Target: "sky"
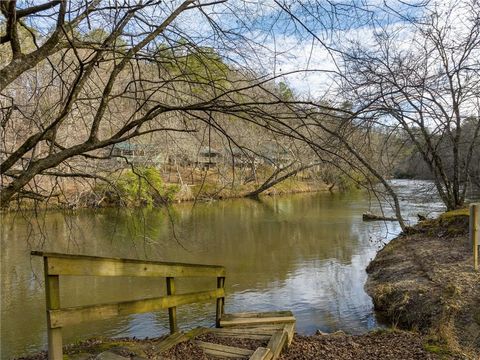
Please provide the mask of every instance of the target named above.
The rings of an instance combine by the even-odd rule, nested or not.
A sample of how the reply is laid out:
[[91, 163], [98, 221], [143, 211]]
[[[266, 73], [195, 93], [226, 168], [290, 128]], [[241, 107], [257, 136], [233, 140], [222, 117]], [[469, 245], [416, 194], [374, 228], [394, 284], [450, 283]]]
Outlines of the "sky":
[[[435, 7], [439, 11], [444, 11], [456, 3], [454, 16], [460, 21], [455, 21], [457, 28], [462, 26], [462, 17], [467, 10], [462, 5], [470, 0], [266, 0], [229, 0], [224, 2], [184, 12], [166, 33], [166, 37], [172, 39], [184, 35], [200, 46], [210, 46], [217, 50], [229, 63], [248, 68], [252, 68], [260, 73], [281, 76], [278, 80], [286, 82], [296, 94], [305, 97], [312, 96], [318, 99], [333, 93], [336, 88], [335, 74], [338, 69], [340, 54], [336, 51], [344, 49], [351, 41], [358, 41], [364, 45], [372, 41], [376, 28], [385, 27], [394, 30], [402, 29], [404, 39], [408, 39], [415, 30], [405, 19], [421, 16], [424, 4], [428, 1], [430, 7]], [[153, 23], [161, 22], [183, 0], [167, 0], [143, 13], [144, 17]], [[91, 18], [88, 26], [92, 28], [101, 27], [108, 31], [111, 26], [107, 18]], [[44, 18], [35, 18], [32, 23], [36, 28], [41, 28], [47, 34], [50, 26]], [[102, 0], [104, 4], [118, 6], [124, 3], [138, 3], [139, 0]], [[44, 3], [45, 0], [19, 0], [19, 6], [24, 7]], [[149, 29], [140, 22], [136, 22], [131, 32], [141, 30], [147, 33]], [[77, 4], [84, 5], [84, 0], [71, 0], [72, 8]], [[407, 49], [410, 45], [407, 40], [397, 44]], [[210, 4], [213, 0], [201, 0], [200, 3]], [[84, 31], [88, 31], [85, 24]]]
[[[257, 69], [260, 73], [270, 73], [274, 75], [286, 74], [281, 80], [286, 82], [296, 94], [304, 97], [311, 96], [318, 98], [330, 93], [336, 88], [335, 73], [338, 69], [339, 54], [337, 50], [344, 48], [351, 41], [360, 41], [365, 44], [372, 38], [375, 26], [396, 26], [404, 21], [398, 14], [407, 17], [418, 16], [422, 8], [417, 6], [422, 0], [401, 1], [397, 0], [349, 0], [345, 1], [305, 0], [296, 1], [286, 0], [268, 0], [252, 1], [230, 0], [225, 3], [219, 4], [205, 10], [209, 17], [216, 21], [221, 28], [233, 33], [241, 34], [244, 38], [232, 36], [233, 52], [224, 38], [213, 45], [227, 56], [241, 64]], [[203, 18], [185, 15], [182, 21], [190, 32], [198, 32], [198, 40], [209, 45], [212, 39], [204, 37], [209, 31], [209, 23]]]

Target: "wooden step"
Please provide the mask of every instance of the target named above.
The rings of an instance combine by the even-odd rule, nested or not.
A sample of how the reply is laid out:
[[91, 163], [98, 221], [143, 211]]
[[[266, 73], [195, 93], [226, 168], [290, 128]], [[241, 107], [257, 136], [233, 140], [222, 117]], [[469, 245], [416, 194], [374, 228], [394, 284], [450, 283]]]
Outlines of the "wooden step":
[[254, 325], [242, 327], [236, 327], [218, 328], [212, 329], [209, 331], [219, 336], [243, 338], [263, 340], [269, 340], [272, 335], [276, 332], [280, 330], [286, 330], [288, 335], [288, 346], [290, 345], [293, 339], [295, 330], [295, 323], [291, 322], [293, 323], [270, 325]]
[[223, 327], [241, 326], [258, 325], [264, 324], [293, 323], [295, 322], [295, 317], [291, 316], [273, 317], [235, 317], [231, 316], [227, 318], [222, 317], [220, 321], [220, 326]]
[[247, 359], [254, 354], [253, 350], [228, 346], [224, 345], [200, 341], [193, 341], [196, 345], [203, 349], [206, 354], [219, 357], [236, 358], [243, 358]]
[[293, 313], [290, 311], [275, 311], [271, 312], [243, 312], [239, 313], [223, 314], [222, 317], [223, 318], [227, 319], [231, 317], [236, 318], [254, 318], [275, 317], [292, 317]]
[[237, 327], [218, 328], [212, 329], [211, 332], [221, 335], [223, 334], [228, 335], [228, 334], [237, 335], [249, 334], [254, 335], [260, 335], [270, 337], [272, 335], [277, 331], [284, 328], [284, 325], [280, 324], [279, 326], [271, 327], [272, 328], [258, 327], [253, 326], [251, 327], [247, 327], [235, 328]]
[[220, 322], [220, 327], [239, 327], [254, 326], [270, 324], [295, 323], [295, 319], [291, 311], [276, 311], [274, 312], [263, 312], [259, 313], [253, 312], [247, 312], [227, 314], [222, 315]]
[[284, 326], [284, 330], [286, 330], [288, 335], [288, 341], [287, 346], [291, 346], [290, 345], [293, 340], [294, 335], [295, 331], [295, 323], [289, 323]]
[[272, 360], [276, 360], [280, 355], [283, 349], [286, 345], [288, 342], [288, 331], [284, 329], [285, 330], [278, 331], [272, 336], [267, 346], [267, 348], [269, 348], [272, 353]]
[[250, 360], [271, 360], [273, 356], [273, 354], [269, 348], [259, 347], [252, 355], [249, 359]]
[[178, 332], [171, 335], [162, 340], [156, 349], [154, 354], [160, 354], [168, 350], [174, 346], [182, 342], [190, 340], [200, 335], [209, 331], [209, 329], [199, 327], [191, 330], [186, 333]]

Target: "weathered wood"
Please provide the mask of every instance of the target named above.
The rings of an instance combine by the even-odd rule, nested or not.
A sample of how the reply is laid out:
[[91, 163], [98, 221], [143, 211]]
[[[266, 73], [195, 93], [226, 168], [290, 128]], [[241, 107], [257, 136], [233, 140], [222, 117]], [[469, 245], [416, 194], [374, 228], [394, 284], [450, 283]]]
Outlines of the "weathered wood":
[[211, 331], [212, 329], [210, 328], [198, 327], [191, 330], [184, 334], [190, 339], [193, 339], [198, 336]]
[[187, 337], [184, 333], [177, 332], [177, 333], [172, 334], [162, 341], [161, 341], [159, 345], [157, 345], [155, 350], [155, 354], [160, 354], [165, 351], [166, 351], [179, 343], [185, 341], [187, 341], [191, 338]]
[[275, 331], [284, 329], [285, 325], [285, 323], [278, 323], [274, 324], [244, 324], [240, 326], [234, 327], [219, 328], [221, 329], [230, 330], [228, 329], [242, 330], [242, 329], [250, 331], [254, 330], [257, 331], [263, 331], [267, 332], [268, 331], [272, 333], [272, 335]]
[[216, 336], [220, 337], [237, 338], [245, 339], [258, 340], [270, 340], [270, 339], [272, 335], [265, 335], [255, 334], [245, 333], [241, 334], [235, 333], [216, 333]]
[[293, 317], [267, 317], [263, 318], [259, 317], [251, 318], [233, 318], [229, 320], [222, 319], [220, 322], [220, 326], [222, 327], [239, 326], [264, 324], [287, 323], [295, 322], [295, 318]]
[[62, 341], [62, 335], [61, 328], [57, 328], [53, 326], [47, 312], [50, 310], [55, 310], [60, 308], [60, 299], [59, 276], [52, 275], [48, 275], [46, 271], [48, 264], [48, 259], [44, 259], [45, 277], [45, 290], [46, 298], [47, 316], [48, 356], [49, 360], [63, 360]]
[[293, 340], [295, 329], [295, 323], [285, 324], [284, 328], [287, 332], [288, 336], [288, 341], [287, 346], [291, 346], [290, 345]]
[[284, 328], [283, 324], [272, 328], [243, 327], [239, 328], [233, 327], [223, 328], [219, 328], [211, 329], [211, 332], [218, 334], [234, 334], [232, 335], [241, 334], [248, 334], [263, 335], [270, 336], [278, 330], [280, 330]]
[[273, 360], [277, 359], [285, 346], [288, 340], [288, 333], [286, 330], [282, 330], [275, 333], [270, 340], [267, 346], [271, 351], [273, 355], [271, 360]]
[[244, 358], [249, 358], [255, 351], [247, 349], [242, 348], [234, 347], [218, 344], [211, 343], [200, 341], [194, 341], [195, 344], [203, 349], [205, 353], [210, 355], [237, 358], [239, 357]]
[[232, 313], [228, 313], [224, 314], [224, 319], [229, 320], [235, 318], [255, 318], [276, 317], [290, 317], [294, 314], [290, 311], [273, 311], [271, 312], [250, 312]]
[[142, 313], [165, 309], [191, 303], [207, 301], [226, 296], [223, 289], [215, 289], [215, 290], [154, 298], [148, 299], [115, 303], [77, 307], [73, 307], [49, 311], [49, 317], [52, 327], [62, 327], [68, 325], [77, 324], [83, 322], [110, 318], [120, 315], [125, 315], [135, 313]]
[[[168, 309], [169, 317], [169, 321], [170, 333], [172, 334], [178, 331], [176, 312], [176, 307], [172, 307]], [[174, 278], [172, 277], [167, 277], [166, 279], [167, 291], [167, 295], [175, 295], [175, 289]]]
[[169, 336], [162, 341], [156, 347], [154, 351], [155, 355], [159, 355], [163, 352], [168, 350], [174, 346], [182, 342], [190, 340], [201, 334], [205, 333], [209, 331], [209, 329], [205, 328], [198, 327], [189, 331], [186, 333], [177, 332]]
[[59, 254], [47, 254], [32, 252], [32, 254], [39, 255], [41, 254], [49, 259], [48, 266], [48, 274], [53, 275], [84, 276], [102, 276], [163, 277], [210, 277], [225, 276], [225, 267], [217, 266], [175, 263], [145, 261], [128, 259], [107, 258], [86, 256], [78, 256]]
[[256, 350], [249, 359], [250, 360], [271, 360], [273, 356], [273, 354], [269, 348], [260, 347], [256, 349]]
[[[218, 298], [216, 302], [216, 327], [220, 327], [220, 322], [222, 317], [224, 313], [224, 297], [222, 298]], [[217, 289], [224, 289], [225, 277], [218, 277], [217, 280]]]
[[478, 271], [479, 267], [479, 256], [480, 234], [480, 204], [470, 204], [470, 218], [469, 225], [470, 241], [473, 251], [473, 262], [474, 270]]

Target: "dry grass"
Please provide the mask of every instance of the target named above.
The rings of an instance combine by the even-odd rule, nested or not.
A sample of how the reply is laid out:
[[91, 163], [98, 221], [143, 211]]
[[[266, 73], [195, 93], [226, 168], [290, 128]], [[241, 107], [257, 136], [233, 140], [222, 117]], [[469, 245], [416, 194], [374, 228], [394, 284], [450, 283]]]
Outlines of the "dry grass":
[[404, 328], [417, 329], [430, 337], [431, 346], [437, 346], [461, 354], [467, 358], [480, 359], [480, 272], [473, 271], [473, 259], [468, 237], [468, 219], [465, 215], [465, 211], [456, 211], [444, 215], [435, 220], [422, 223], [410, 230], [408, 234], [395, 239], [382, 250], [368, 267], [369, 279], [366, 288], [373, 298], [375, 306], [387, 321]]

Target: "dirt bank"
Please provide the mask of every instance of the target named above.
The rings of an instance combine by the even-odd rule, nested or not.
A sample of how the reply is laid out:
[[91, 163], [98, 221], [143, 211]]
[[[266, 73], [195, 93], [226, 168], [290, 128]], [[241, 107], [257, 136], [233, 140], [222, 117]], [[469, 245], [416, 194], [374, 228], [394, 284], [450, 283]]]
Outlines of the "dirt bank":
[[441, 353], [460, 353], [466, 359], [480, 359], [480, 272], [473, 271], [473, 258], [468, 236], [468, 211], [458, 211], [445, 214], [435, 220], [424, 221], [392, 241], [381, 250], [367, 268], [369, 275], [365, 290], [372, 296], [375, 308], [384, 320], [398, 327], [417, 330], [426, 336], [431, 350]]

